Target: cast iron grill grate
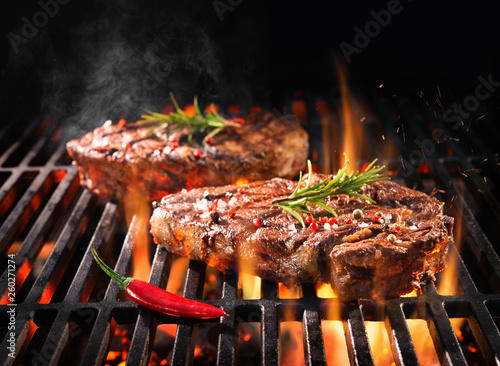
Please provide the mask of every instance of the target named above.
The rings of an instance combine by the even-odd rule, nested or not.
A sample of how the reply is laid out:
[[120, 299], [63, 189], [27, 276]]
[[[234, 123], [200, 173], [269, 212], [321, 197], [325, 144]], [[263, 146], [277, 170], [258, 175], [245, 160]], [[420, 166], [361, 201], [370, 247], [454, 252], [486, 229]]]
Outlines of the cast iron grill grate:
[[[130, 365], [145, 365], [152, 362], [158, 327], [165, 324], [175, 324], [175, 336], [163, 364], [183, 365], [197, 363], [197, 339], [206, 326], [215, 329], [213, 357], [205, 361], [210, 364], [229, 365], [240, 363], [250, 353], [243, 353], [239, 335], [242, 324], [258, 324], [258, 350], [247, 361], [270, 365], [280, 364], [284, 358], [285, 340], [280, 325], [285, 321], [301, 322], [304, 360], [307, 365], [328, 364], [323, 328], [323, 321], [342, 322], [348, 359], [352, 365], [368, 365], [378, 363], [367, 330], [367, 321], [384, 324], [390, 344], [392, 358], [397, 365], [415, 365], [421, 361], [408, 325], [408, 320], [417, 319], [426, 322], [439, 361], [444, 365], [500, 364], [500, 266], [497, 235], [500, 222], [500, 208], [495, 187], [499, 180], [499, 159], [495, 151], [499, 129], [485, 116], [480, 126], [454, 130], [434, 114], [425, 97], [411, 103], [403, 98], [389, 99], [378, 96], [368, 99], [367, 106], [358, 109], [366, 114], [358, 130], [364, 138], [360, 161], [366, 162], [383, 155], [386, 142], [395, 148], [388, 156], [399, 155], [398, 159], [381, 159], [391, 173], [403, 173], [393, 178], [404, 184], [436, 195], [446, 203], [447, 213], [456, 218], [457, 242], [450, 250], [458, 285], [451, 293], [440, 291], [438, 287], [446, 271], [438, 275], [437, 284], [430, 283], [417, 293], [385, 302], [362, 301], [345, 305], [335, 298], [320, 297], [315, 287], [305, 284], [294, 298], [280, 296], [280, 285], [264, 280], [260, 281], [261, 295], [250, 299], [242, 296], [238, 273], [219, 274], [221, 281], [220, 296], [210, 300], [204, 297], [204, 286], [207, 281], [207, 265], [193, 261], [189, 262], [182, 294], [222, 307], [230, 315], [219, 320], [201, 321], [176, 318], [151, 312], [125, 300], [116, 284], [109, 282], [94, 263], [87, 246], [92, 240], [107, 261], [122, 275], [130, 275], [140, 222], [135, 216], [126, 225], [122, 207], [110, 202], [100, 202], [87, 191], [79, 187], [77, 169], [70, 164], [63, 145], [57, 138], [61, 126], [47, 119], [35, 118], [14, 142], [7, 140], [16, 123], [5, 127], [0, 137], [3, 143], [0, 159], [0, 220], [1, 282], [1, 363], [5, 365], [52, 364], [110, 365], [120, 363], [109, 356], [117, 349], [115, 340], [129, 339], [128, 343], [117, 348]], [[307, 93], [287, 93], [284, 108], [295, 113], [309, 130], [312, 144], [311, 156], [319, 169], [327, 173], [337, 170], [334, 147], [345, 128], [337, 111], [342, 102], [337, 94], [314, 95]], [[164, 288], [173, 275], [171, 269], [176, 258], [157, 246], [152, 260], [149, 282]], [[10, 330], [8, 278], [14, 273], [16, 278], [15, 358], [9, 358]], [[478, 350], [469, 355], [450, 319], [465, 318]], [[433, 150], [424, 161], [418, 160], [424, 142], [433, 142]], [[439, 130], [451, 138], [436, 143], [431, 134]], [[15, 271], [8, 268], [6, 254], [14, 254]], [[117, 331], [128, 326], [128, 337], [119, 336]], [[470, 155], [470, 144], [477, 153]]]

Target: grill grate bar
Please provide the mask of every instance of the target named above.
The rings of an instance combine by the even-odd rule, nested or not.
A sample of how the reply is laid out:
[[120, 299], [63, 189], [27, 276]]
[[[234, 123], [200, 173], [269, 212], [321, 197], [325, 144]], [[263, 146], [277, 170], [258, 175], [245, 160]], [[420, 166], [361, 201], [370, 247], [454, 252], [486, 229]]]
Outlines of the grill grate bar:
[[116, 321], [112, 317], [113, 308], [104, 306], [99, 310], [83, 355], [80, 364], [81, 366], [92, 365], [102, 365], [107, 355], [111, 341], [116, 329], [117, 325]]
[[50, 282], [54, 289], [59, 282], [72, 254], [76, 248], [77, 239], [86, 223], [88, 219], [87, 215], [92, 206], [93, 195], [88, 191], [84, 190], [81, 195], [53, 249], [42, 270], [36, 279], [35, 282], [26, 298], [25, 302], [35, 302], [39, 301]]
[[433, 161], [433, 169], [440, 186], [442, 187], [447, 191], [449, 196], [455, 197], [454, 201], [455, 205], [461, 208], [462, 222], [462, 226], [467, 230], [467, 234], [471, 237], [471, 242], [475, 244], [469, 247], [475, 256], [478, 263], [487, 263], [491, 274], [495, 276], [496, 278], [489, 280], [490, 284], [494, 284], [500, 282], [500, 260], [488, 239], [481, 228], [468, 204], [458, 192], [449, 175], [441, 164]]
[[[439, 184], [448, 192], [448, 196], [455, 197], [453, 206], [461, 208], [462, 226], [466, 228], [467, 232], [472, 238], [471, 242], [475, 244], [471, 250], [481, 252], [476, 254], [478, 262], [486, 259], [493, 269], [497, 279], [489, 282], [498, 282], [500, 266], [498, 257], [487, 238], [480, 228], [471, 210], [462, 195], [458, 193], [452, 180], [439, 159], [432, 156], [428, 157]], [[432, 282], [425, 287], [427, 305], [430, 315], [428, 326], [442, 364], [466, 364], [465, 358], [457, 340], [441, 299], [436, 292], [435, 286]], [[458, 267], [459, 278], [463, 288], [466, 292], [466, 296], [472, 303], [479, 302], [479, 311], [475, 311], [474, 314], [482, 317], [478, 319], [472, 316], [468, 316], [469, 322], [476, 325], [475, 336], [479, 343], [484, 357], [492, 359], [491, 354], [497, 352], [493, 349], [498, 348], [498, 332], [490, 315], [485, 308], [484, 302], [476, 299], [481, 298], [462, 260], [453, 245], [450, 245], [450, 254], [456, 254], [456, 260]], [[414, 121], [411, 125], [418, 138], [423, 139], [425, 137], [420, 125]], [[479, 328], [479, 322], [492, 333], [490, 339], [482, 341], [484, 332]], [[406, 118], [413, 118], [407, 113]]]
[[48, 138], [44, 136], [40, 137], [37, 141], [27, 153], [20, 163], [19, 162], [19, 167], [27, 167], [32, 160], [40, 153], [45, 144]]
[[[298, 299], [278, 299], [278, 284], [262, 280], [262, 298], [253, 300], [240, 299], [238, 295], [238, 275], [234, 273], [224, 275], [221, 299], [216, 302], [231, 316], [221, 318], [218, 327], [217, 365], [234, 365], [238, 359], [238, 324], [245, 322], [259, 322], [261, 326], [261, 364], [266, 365], [281, 364], [283, 351], [280, 339], [280, 322], [284, 321], [286, 309], [302, 324], [305, 361], [307, 365], [326, 365], [321, 320], [338, 315], [343, 322], [349, 358], [352, 365], [374, 364], [364, 318], [375, 321], [384, 320], [396, 365], [411, 365], [419, 363], [406, 318], [411, 317], [426, 320], [439, 358], [443, 364], [457, 365], [466, 364], [464, 353], [453, 329], [450, 317], [467, 319], [485, 361], [490, 364], [499, 363], [500, 334], [491, 314], [497, 302], [500, 279], [500, 261], [486, 234], [482, 231], [470, 205], [448, 172], [446, 166], [456, 163], [465, 171], [481, 162], [480, 156], [468, 158], [457, 142], [447, 141], [454, 155], [446, 158], [427, 156], [431, 168], [430, 177], [441, 187], [445, 187], [450, 210], [462, 218], [464, 230], [461, 237], [495, 292], [491, 294], [480, 293], [468, 268], [460, 255], [460, 247], [450, 246], [450, 257], [456, 256], [458, 278], [465, 293], [451, 296], [441, 296], [431, 282], [416, 296], [391, 300], [381, 303], [373, 302], [380, 311], [375, 316], [369, 302], [342, 304], [335, 299], [319, 299], [313, 286], [302, 286], [303, 295]], [[158, 324], [177, 323], [177, 333], [173, 350], [172, 364], [187, 364], [195, 362], [194, 352], [200, 320], [180, 319], [153, 313], [132, 303], [118, 301], [119, 287], [111, 280], [102, 301], [89, 300], [93, 279], [99, 271], [88, 249], [63, 302], [51, 304], [40, 302], [49, 284], [56, 286], [67, 267], [89, 218], [88, 212], [94, 207], [89, 191], [83, 190], [77, 195], [76, 167], [56, 165], [65, 152], [64, 146], [59, 147], [43, 167], [27, 166], [48, 142], [49, 138], [39, 139], [23, 157], [15, 150], [25, 147], [32, 138], [33, 131], [6, 149], [0, 160], [4, 163], [20, 162], [17, 168], [0, 168], [6, 179], [0, 191], [1, 200], [10, 193], [24, 173], [37, 173], [0, 228], [0, 248], [6, 251], [14, 236], [21, 232], [18, 218], [27, 216], [26, 211], [52, 173], [63, 170], [66, 174], [38, 214], [26, 222], [34, 222], [16, 257], [16, 267], [32, 260], [58, 212], [70, 207], [72, 201], [78, 199], [47, 261], [23, 303], [18, 306], [17, 349], [26, 348], [40, 322], [51, 327], [48, 335], [34, 361], [51, 364], [61, 363], [68, 346], [81, 325], [93, 325], [80, 365], [103, 364], [118, 324], [135, 324], [126, 364], [148, 365]], [[420, 119], [414, 117], [407, 102], [396, 106], [375, 96], [372, 101], [380, 113], [382, 125], [406, 160], [411, 157], [411, 145], [396, 133], [390, 114], [394, 109], [400, 111], [411, 127], [406, 133], [422, 139], [427, 135]], [[311, 93], [306, 92], [302, 119], [309, 128], [315, 160], [325, 171], [334, 167], [323, 133], [325, 122], [316, 107], [321, 98], [313, 99]], [[105, 250], [118, 225], [119, 211], [116, 205], [107, 203], [93, 236], [97, 249]], [[198, 299], [202, 296], [206, 264], [190, 261], [183, 296]], [[157, 246], [149, 281], [157, 286], [166, 287], [172, 256]], [[480, 198], [493, 213], [494, 222], [500, 222], [496, 199], [479, 174], [473, 172], [465, 182], [471, 191], [481, 189]], [[134, 217], [122, 246], [115, 269], [123, 274], [130, 265], [136, 225]], [[405, 177], [407, 185], [422, 190], [425, 183], [416, 169]], [[365, 152], [372, 155], [377, 141], [367, 131], [374, 126], [363, 125], [364, 135], [371, 143]], [[80, 312], [90, 311], [94, 314], [89, 323], [81, 324]], [[326, 311], [335, 304], [344, 308], [343, 314], [333, 315]], [[292, 95], [286, 94], [286, 108], [292, 110]], [[334, 115], [333, 122], [342, 130], [340, 115]], [[432, 116], [428, 116], [439, 128], [444, 123]], [[329, 104], [338, 107], [339, 99], [329, 98]], [[13, 363], [2, 354], [0, 362]], [[477, 151], [492, 155], [486, 147]], [[50, 311], [50, 321], [41, 319]], [[1, 346], [7, 345], [5, 336]]]
[[387, 315], [385, 323], [391, 346], [394, 359], [397, 365], [418, 365], [419, 363], [406, 320], [400, 301], [397, 300], [387, 301], [385, 310]]
[[315, 288], [313, 285], [302, 285], [303, 293], [303, 298], [307, 301], [305, 311], [304, 309], [302, 322], [303, 330], [305, 361], [308, 366], [315, 365], [326, 365], [326, 357], [321, 324], [321, 320], [319, 312], [319, 306]]
[[[24, 349], [31, 339], [35, 330], [35, 327], [33, 323], [30, 319], [29, 314], [20, 312], [19, 309], [16, 309], [16, 318], [15, 322], [16, 338], [15, 346], [16, 350], [16, 354], [20, 356], [24, 351]], [[0, 353], [0, 364], [7, 366], [13, 365], [16, 360], [8, 356], [8, 352], [4, 351]], [[8, 332], [4, 338], [1, 344], [2, 350], [7, 350], [10, 346], [10, 342], [8, 342]]]
[[[143, 308], [140, 308], [137, 322], [134, 331], [127, 359], [127, 363], [131, 365], [147, 365], [150, 357], [157, 327], [157, 321], [153, 312]], [[171, 256], [161, 246], [157, 246], [150, 275], [149, 282], [154, 285], [163, 288], [166, 286], [167, 278], [166, 274], [169, 273], [170, 261]]]
[[261, 365], [276, 365], [280, 364], [281, 354], [281, 350], [279, 342], [279, 326], [277, 310], [274, 303], [268, 300], [261, 301], [262, 322], [261, 327]]
[[480, 295], [474, 282], [462, 259], [459, 254], [456, 245], [449, 243], [448, 257], [450, 261], [452, 260], [458, 274], [458, 278], [461, 286], [467, 295], [472, 297]]
[[440, 362], [445, 365], [466, 365], [467, 363], [459, 344], [458, 340], [452, 327], [442, 301], [440, 300], [433, 283], [429, 283], [425, 286], [426, 306], [428, 318], [427, 322], [431, 336], [435, 345]]
[[[490, 211], [495, 218], [496, 222], [500, 224], [500, 204], [489, 188], [480, 176], [475, 172], [475, 168], [467, 158], [467, 156], [457, 142], [452, 139], [448, 139], [447, 143], [453, 151], [457, 158], [457, 162], [461, 167], [463, 172], [467, 172], [468, 179], [465, 180], [466, 184], [473, 187], [473, 191], [479, 191], [485, 205]], [[410, 127], [420, 141], [424, 141], [432, 137], [426, 135], [421, 126], [424, 122], [416, 119], [419, 114], [411, 113], [408, 108], [400, 107], [403, 116], [410, 122]], [[447, 126], [441, 125], [440, 127], [444, 130], [448, 137], [452, 135]], [[428, 157], [428, 159], [431, 163], [433, 165], [438, 162], [435, 156]], [[436, 118], [431, 117], [435, 123], [440, 123]]]
[[[66, 295], [64, 301], [74, 302], [75, 301], [79, 301], [86, 302], [92, 288], [91, 284], [93, 283], [92, 279], [97, 275], [99, 268], [94, 260], [90, 250], [90, 246], [88, 246], [81, 263]], [[105, 245], [109, 242], [118, 222], [119, 213], [116, 204], [107, 203], [105, 207], [96, 229], [92, 238], [92, 242], [94, 242], [96, 252], [99, 252], [101, 247]]]
[[[63, 351], [68, 344], [78, 326], [71, 318], [72, 314], [78, 314], [80, 310], [73, 310], [72, 302], [80, 300], [87, 301], [90, 290], [90, 285], [94, 281], [90, 281], [97, 273], [97, 265], [93, 265], [93, 260], [89, 247], [66, 296], [64, 302], [65, 306], [60, 306], [59, 311], [50, 329], [49, 334], [35, 360], [36, 364], [57, 364], [61, 356]], [[94, 235], [94, 240], [96, 247], [96, 251], [104, 243], [108, 241], [115, 228], [117, 213], [116, 205], [107, 204]]]
[[28, 189], [23, 195], [18, 203], [14, 208], [0, 228], [0, 251], [4, 251], [20, 227], [23, 215], [29, 214], [29, 208], [36, 194], [42, 189], [43, 185], [50, 174], [50, 170], [46, 170], [39, 174], [38, 174]]
[[71, 310], [69, 307], [65, 309], [61, 309], [50, 329], [49, 334], [40, 351], [35, 357], [35, 363], [40, 365], [45, 364], [57, 364], [65, 348], [69, 342], [69, 339], [73, 332], [76, 328], [76, 324], [70, 320]]
[[236, 308], [235, 303], [237, 288], [237, 278], [236, 273], [232, 272], [224, 275], [224, 279], [222, 287], [222, 302], [223, 306], [222, 309], [229, 315], [221, 318], [219, 328], [220, 326], [218, 341], [217, 357], [216, 364], [219, 366], [227, 366], [234, 365], [236, 354]]
[[347, 304], [345, 309], [344, 330], [347, 344], [348, 354], [351, 365], [374, 365], [374, 361], [371, 352], [361, 307], [353, 304]]
[[305, 309], [303, 316], [304, 344], [305, 359], [308, 366], [317, 365], [326, 365], [326, 359], [321, 324], [321, 320], [318, 311], [310, 310]]
[[[100, 309], [94, 326], [90, 335], [88, 343], [80, 364], [83, 366], [91, 364], [102, 364], [105, 358], [116, 327], [116, 321], [112, 318], [114, 306], [107, 307], [105, 306]], [[131, 233], [135, 228], [137, 218], [133, 217], [126, 237], [116, 264], [114, 270], [120, 275], [125, 276], [128, 267], [131, 261], [131, 237], [134, 237]], [[115, 281], [110, 281], [103, 299], [110, 303], [114, 303], [121, 291]]]
[[[27, 123], [27, 125], [20, 129], [20, 128], [18, 121], [14, 121], [6, 128], [1, 130], [0, 138], [5, 140], [2, 143], [9, 144], [9, 147], [3, 153], [0, 157], [0, 167], [3, 167], [8, 160], [11, 155], [20, 147], [24, 145], [29, 138], [35, 133], [37, 128], [43, 123], [44, 119], [41, 115], [32, 120]], [[13, 143], [11, 140], [7, 140], [13, 135], [17, 136], [19, 132], [21, 129], [22, 133]], [[44, 136], [42, 134], [38, 136]]]
[[[31, 267], [31, 263], [43, 244], [42, 240], [52, 226], [55, 218], [61, 212], [66, 209], [74, 196], [78, 188], [78, 183], [76, 179], [76, 172], [71, 169], [67, 174], [62, 182], [58, 186], [48, 202], [27, 235], [21, 246], [15, 255], [16, 283], [23, 283], [29, 271], [22, 269]], [[7, 289], [8, 279], [8, 271], [5, 271], [0, 280], [0, 293], [5, 293]], [[8, 234], [4, 238], [4, 242], [11, 239], [14, 235], [14, 229], [11, 227]], [[50, 173], [39, 175], [40, 181], [40, 189]], [[15, 210], [16, 213], [12, 219], [18, 217], [18, 221], [25, 211]], [[22, 200], [18, 206], [27, 208], [30, 203]], [[29, 194], [25, 199], [31, 201], [33, 195]], [[8, 219], [5, 224], [10, 223]]]
[[[197, 330], [197, 324], [190, 322], [186, 324], [178, 324], [172, 358], [172, 364], [188, 364], [192, 362], [192, 357], [194, 352]], [[203, 288], [203, 280], [205, 276], [206, 264], [194, 261], [190, 261], [186, 277], [183, 296], [187, 298], [194, 299], [201, 297]]]
[[473, 308], [472, 310], [473, 316], [468, 316], [469, 324], [476, 340], [487, 363], [493, 365], [498, 365], [500, 360], [500, 335], [499, 331], [491, 317], [491, 316], [483, 300], [479, 300], [472, 303]]

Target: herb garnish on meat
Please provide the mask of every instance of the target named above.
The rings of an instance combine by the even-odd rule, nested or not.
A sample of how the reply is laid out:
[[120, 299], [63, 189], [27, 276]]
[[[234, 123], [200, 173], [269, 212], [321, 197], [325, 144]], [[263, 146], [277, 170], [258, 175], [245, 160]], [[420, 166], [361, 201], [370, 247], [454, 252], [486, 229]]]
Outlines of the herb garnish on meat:
[[170, 133], [180, 128], [191, 126], [192, 128], [187, 139], [191, 142], [193, 135], [201, 132], [207, 133], [205, 140], [212, 138], [221, 131], [228, 126], [237, 127], [242, 125], [224, 118], [217, 112], [214, 104], [210, 105], [205, 113], [202, 113], [198, 104], [197, 97], [194, 98], [193, 107], [195, 112], [194, 115], [189, 115], [180, 108], [172, 93], [169, 94], [176, 110], [168, 114], [157, 113], [149, 110], [145, 110], [147, 114], [143, 114], [138, 122], [145, 123], [158, 122], [160, 125], [152, 127], [148, 132], [148, 136], [153, 130], [170, 127]]
[[371, 162], [363, 172], [356, 171], [347, 176], [347, 169], [349, 162], [344, 152], [344, 165], [333, 178], [326, 178], [315, 185], [311, 187], [312, 169], [311, 163], [308, 159], [308, 179], [305, 187], [301, 189], [302, 177], [302, 172], [300, 172], [299, 181], [295, 190], [289, 197], [275, 200], [271, 203], [279, 207], [292, 216], [301, 223], [302, 227], [306, 226], [300, 211], [311, 215], [314, 214], [308, 207], [319, 206], [336, 217], [337, 213], [324, 202], [325, 198], [332, 195], [336, 195], [345, 194], [362, 198], [372, 203], [375, 203], [373, 199], [357, 192], [366, 184], [382, 180], [389, 179], [379, 173], [386, 166], [374, 166], [376, 159]]

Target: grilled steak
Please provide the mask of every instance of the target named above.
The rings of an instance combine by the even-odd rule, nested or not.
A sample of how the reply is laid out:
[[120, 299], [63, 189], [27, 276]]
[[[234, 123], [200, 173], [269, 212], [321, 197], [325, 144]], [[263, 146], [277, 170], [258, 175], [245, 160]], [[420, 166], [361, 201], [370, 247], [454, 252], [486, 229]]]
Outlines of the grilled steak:
[[[157, 244], [164, 245], [168, 251], [196, 260], [201, 260], [223, 271], [234, 269], [255, 274], [263, 278], [282, 282], [286, 285], [330, 282], [342, 300], [363, 299], [387, 299], [413, 291], [445, 267], [445, 259], [452, 236], [453, 219], [442, 214], [443, 204], [434, 198], [388, 181], [383, 181], [365, 185], [362, 190], [363, 194], [375, 200], [376, 205], [359, 198], [343, 195], [329, 197], [325, 202], [338, 213], [337, 222], [318, 205], [315, 209], [315, 222], [319, 226], [314, 232], [315, 224], [304, 228], [292, 217], [272, 204], [273, 200], [286, 197], [292, 193], [297, 183], [290, 180], [277, 178], [248, 184], [196, 189], [169, 195], [156, 203], [151, 219], [151, 231]], [[354, 219], [352, 214], [355, 209], [363, 210], [363, 218]], [[321, 177], [314, 174], [313, 182]]]
[[228, 127], [214, 137], [211, 143], [204, 142], [202, 136], [194, 136], [192, 141], [188, 142], [189, 127], [172, 132], [167, 130], [151, 133], [153, 125], [132, 123], [121, 125], [108, 122], [83, 136], [67, 143], [68, 153], [78, 166], [82, 184], [100, 196], [124, 199], [127, 193], [146, 195], [151, 200], [158, 199], [169, 193], [201, 186], [214, 186], [234, 183], [238, 178], [244, 178], [250, 181], [269, 179], [275, 177], [294, 178], [305, 166], [308, 150], [308, 135], [294, 117], [277, 119], [271, 114], [252, 114], [244, 118], [244, 123], [239, 128]]

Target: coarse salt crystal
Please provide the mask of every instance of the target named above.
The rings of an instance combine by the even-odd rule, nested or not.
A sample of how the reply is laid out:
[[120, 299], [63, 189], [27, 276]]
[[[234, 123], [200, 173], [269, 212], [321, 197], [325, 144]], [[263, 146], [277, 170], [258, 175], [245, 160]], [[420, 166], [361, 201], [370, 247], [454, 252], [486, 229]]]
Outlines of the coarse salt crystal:
[[230, 206], [234, 205], [237, 201], [237, 198], [233, 196], [228, 202], [229, 207]]
[[361, 228], [368, 227], [369, 225], [365, 222], [361, 222], [358, 226]]
[[329, 223], [325, 223], [324, 226], [325, 230], [331, 230], [331, 225]]
[[395, 241], [398, 243], [402, 243], [402, 241], [403, 240], [399, 239]]
[[183, 188], [181, 191], [182, 195], [183, 194], [187, 193], [187, 189]]
[[338, 228], [338, 224], [334, 224], [330, 226], [332, 227], [330, 228], [334, 228], [334, 229]]
[[356, 220], [351, 221], [355, 224], [359, 221], [357, 220]]
[[296, 232], [297, 230], [295, 224], [291, 223], [287, 226], [287, 229], [290, 231]]
[[219, 200], [217, 206], [222, 209], [226, 207], [227, 205], [227, 203], [225, 201], [221, 200]]
[[417, 230], [417, 226], [414, 225], [410, 227], [410, 230], [415, 230], [413, 231]]
[[386, 216], [385, 214], [385, 219], [386, 221], [390, 222], [392, 218], [392, 214], [387, 214]]
[[208, 200], [204, 199], [196, 199], [196, 201], [193, 205], [193, 208], [200, 211], [206, 211], [208, 208]]

